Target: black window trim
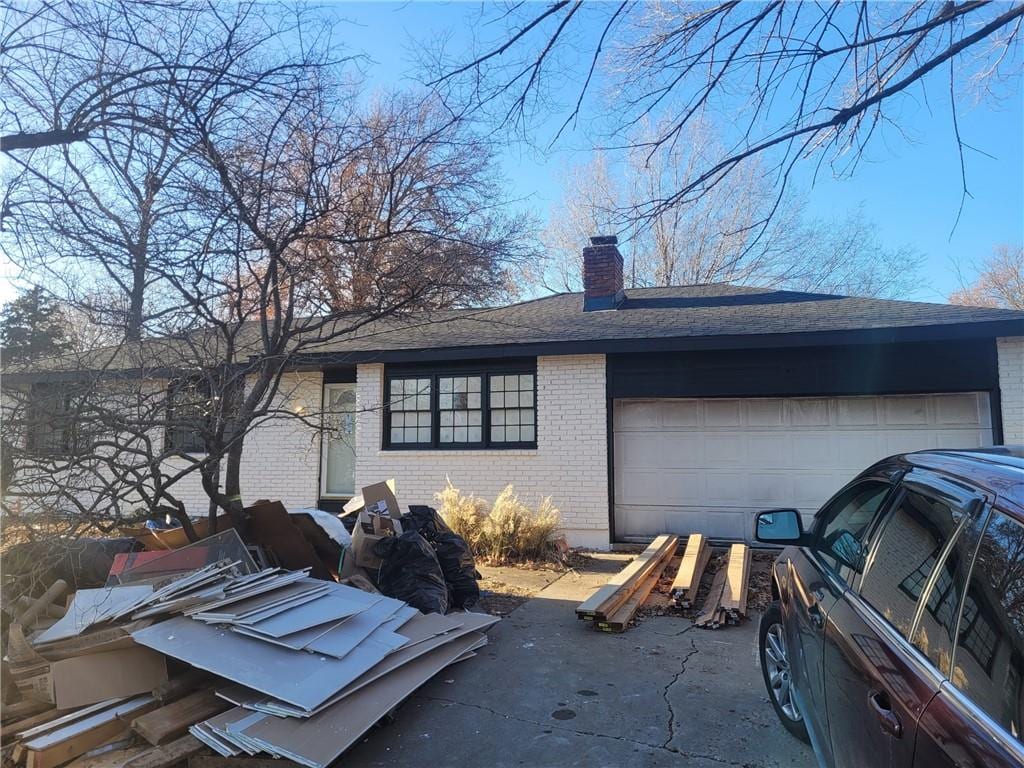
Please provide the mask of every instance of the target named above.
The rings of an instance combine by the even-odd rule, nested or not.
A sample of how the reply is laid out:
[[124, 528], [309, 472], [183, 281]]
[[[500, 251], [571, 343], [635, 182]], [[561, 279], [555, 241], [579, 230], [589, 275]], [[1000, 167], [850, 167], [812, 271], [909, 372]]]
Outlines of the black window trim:
[[[421, 367], [417, 366], [386, 367], [384, 379], [384, 405], [382, 417], [382, 451], [464, 451], [497, 450], [536, 450], [539, 429], [536, 360], [515, 363], [507, 362], [502, 363]], [[489, 377], [505, 375], [532, 375], [533, 381], [534, 437], [533, 441], [499, 442], [490, 441], [491, 414]], [[439, 378], [481, 376], [481, 441], [473, 443], [440, 443]], [[396, 379], [427, 378], [431, 381], [430, 403], [431, 425], [431, 439], [429, 443], [391, 443], [391, 413], [390, 402], [391, 382]]]

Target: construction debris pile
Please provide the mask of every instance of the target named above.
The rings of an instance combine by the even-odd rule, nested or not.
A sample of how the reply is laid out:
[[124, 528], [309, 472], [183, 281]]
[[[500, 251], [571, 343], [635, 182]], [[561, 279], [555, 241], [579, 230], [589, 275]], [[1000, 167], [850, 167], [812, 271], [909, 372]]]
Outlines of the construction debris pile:
[[[696, 609], [702, 586], [702, 578], [710, 566], [716, 566], [713, 579], [693, 622], [695, 626], [710, 629], [741, 622], [747, 612], [747, 598], [750, 584], [751, 552], [746, 544], [733, 544], [725, 554], [716, 558], [706, 537], [697, 533], [688, 535], [682, 557], [674, 559], [679, 538], [666, 534], [659, 536], [629, 564], [576, 609], [577, 617], [592, 623], [595, 628], [608, 632], [621, 632], [627, 629], [645, 603], [655, 604], [655, 598], [666, 600], [669, 593], [679, 609]], [[679, 565], [673, 578], [671, 569]]]
[[[4, 690], [2, 738], [4, 765], [51, 768], [73, 761], [76, 768], [90, 767], [89, 754], [116, 749], [116, 759], [105, 758], [108, 768], [170, 768], [194, 756], [214, 753], [225, 758], [264, 754], [314, 768], [329, 765], [382, 718], [445, 667], [472, 657], [487, 641], [483, 632], [499, 619], [472, 612], [422, 612], [407, 601], [379, 593], [363, 573], [351, 573], [341, 581], [314, 577], [314, 565], [297, 569], [257, 564], [236, 530], [229, 530], [155, 557], [127, 557], [116, 564], [106, 587], [75, 591], [64, 610], [55, 604], [67, 587], [57, 583], [11, 624], [4, 660], [6, 681], [13, 681], [17, 693]], [[309, 554], [285, 529], [281, 534], [292, 560]], [[462, 558], [462, 595], [467, 594], [468, 566]], [[263, 541], [282, 562], [276, 540]]]

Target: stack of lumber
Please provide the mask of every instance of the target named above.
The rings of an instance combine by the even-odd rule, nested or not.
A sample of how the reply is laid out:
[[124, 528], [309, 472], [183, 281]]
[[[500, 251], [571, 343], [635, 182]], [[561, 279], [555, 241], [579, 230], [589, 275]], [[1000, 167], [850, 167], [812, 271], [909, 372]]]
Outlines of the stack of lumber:
[[696, 533], [689, 535], [684, 553], [671, 588], [671, 593], [677, 604], [683, 608], [689, 608], [695, 603], [702, 576], [711, 556], [711, 548], [705, 536]]
[[631, 620], [657, 583], [662, 573], [674, 554], [678, 543], [678, 538], [673, 535], [665, 534], [659, 536], [636, 558], [593, 595], [576, 608], [577, 618], [592, 622], [596, 628], [610, 632], [621, 632], [626, 630]]
[[750, 571], [751, 554], [748, 546], [744, 544], [733, 544], [730, 548], [727, 560], [721, 564], [715, 575], [710, 591], [700, 614], [695, 620], [695, 625], [703, 628], [716, 629], [727, 624], [739, 623], [746, 614], [747, 593]]
[[[272, 568], [251, 572], [232, 561], [221, 561], [163, 582], [78, 591], [65, 615], [29, 642], [18, 626], [12, 627], [12, 667], [39, 690], [19, 686], [19, 692], [43, 699], [4, 706], [3, 739], [11, 760], [28, 768], [55, 768], [75, 759], [74, 768], [168, 768], [209, 750], [225, 758], [263, 753], [314, 768], [328, 765], [401, 702], [448, 665], [468, 659], [487, 642], [483, 632], [499, 619], [479, 613], [423, 614], [402, 601], [341, 584], [311, 578], [308, 572]], [[88, 695], [88, 685], [63, 692], [47, 681], [65, 657], [89, 668], [105, 658], [126, 658], [134, 653], [158, 658], [160, 676], [142, 692], [63, 711], [44, 699], [51, 695]], [[185, 673], [167, 679], [167, 657], [185, 663]], [[135, 679], [117, 680], [117, 685], [135, 686]], [[128, 670], [140, 670], [140, 663], [125, 663]], [[135, 678], [113, 670], [112, 678]]]

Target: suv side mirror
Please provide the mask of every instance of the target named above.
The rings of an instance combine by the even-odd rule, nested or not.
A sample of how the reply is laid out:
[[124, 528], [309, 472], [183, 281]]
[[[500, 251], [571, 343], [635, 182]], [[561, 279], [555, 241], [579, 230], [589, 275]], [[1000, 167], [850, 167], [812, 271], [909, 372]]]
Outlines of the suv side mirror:
[[799, 512], [795, 509], [776, 509], [759, 512], [756, 517], [755, 537], [757, 541], [765, 543], [782, 544], [798, 544], [803, 537], [802, 520]]

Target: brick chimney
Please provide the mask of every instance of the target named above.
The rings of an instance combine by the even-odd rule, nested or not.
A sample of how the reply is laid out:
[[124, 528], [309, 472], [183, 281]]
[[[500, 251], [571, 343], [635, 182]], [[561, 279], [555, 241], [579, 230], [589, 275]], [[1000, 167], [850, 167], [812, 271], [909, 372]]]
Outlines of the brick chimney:
[[583, 248], [584, 311], [605, 310], [614, 309], [624, 300], [623, 265], [623, 258], [617, 246], [617, 236], [591, 236], [591, 245]]

